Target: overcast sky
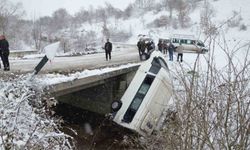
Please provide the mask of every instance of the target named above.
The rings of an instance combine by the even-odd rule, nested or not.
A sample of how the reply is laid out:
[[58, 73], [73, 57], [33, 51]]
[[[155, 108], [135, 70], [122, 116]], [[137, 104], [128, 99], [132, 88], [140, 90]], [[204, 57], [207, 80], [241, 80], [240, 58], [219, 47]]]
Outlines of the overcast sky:
[[123, 10], [124, 9], [128, 6], [128, 4], [135, 1], [136, 0], [9, 0], [12, 1], [14, 3], [21, 2], [23, 3], [23, 7], [26, 12], [26, 18], [28, 18], [30, 19], [34, 17], [39, 17], [48, 15], [49, 16], [56, 10], [59, 8], [66, 8], [66, 9], [70, 14], [74, 14], [75, 12], [79, 11], [81, 7], [88, 8], [89, 8], [89, 5], [93, 5], [96, 9], [99, 6], [103, 6], [105, 3], [105, 1], [113, 5], [114, 7], [119, 8]]

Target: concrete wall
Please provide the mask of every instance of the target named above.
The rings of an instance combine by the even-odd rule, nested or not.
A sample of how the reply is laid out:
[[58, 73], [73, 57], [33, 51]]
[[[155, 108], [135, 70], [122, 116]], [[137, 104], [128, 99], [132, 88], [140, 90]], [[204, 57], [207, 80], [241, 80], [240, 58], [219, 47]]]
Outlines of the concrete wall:
[[103, 115], [108, 113], [111, 112], [111, 103], [115, 100], [120, 100], [123, 95], [123, 94], [132, 80], [135, 74], [136, 70], [134, 70], [124, 74], [120, 75], [103, 80], [103, 83], [78, 91], [64, 95], [58, 96], [56, 99], [60, 102], [69, 104], [83, 109], [86, 110], [98, 113]]
[[54, 97], [60, 102], [68, 104], [87, 110], [101, 114], [105, 114], [110, 112], [111, 108], [111, 103], [115, 100], [119, 100], [123, 95], [123, 94], [132, 80], [137, 70], [138, 70], [139, 64], [138, 65], [109, 72], [100, 75], [96, 75], [67, 82], [61, 83], [54, 85], [49, 89], [48, 89], [47, 93]]

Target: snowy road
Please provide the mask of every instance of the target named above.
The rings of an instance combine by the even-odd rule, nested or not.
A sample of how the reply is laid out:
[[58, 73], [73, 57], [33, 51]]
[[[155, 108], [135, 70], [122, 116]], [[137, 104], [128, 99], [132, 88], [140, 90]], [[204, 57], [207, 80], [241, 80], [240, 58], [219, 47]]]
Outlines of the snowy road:
[[[41, 71], [41, 72], [45, 73], [52, 72], [65, 72], [80, 71], [86, 69], [90, 69], [101, 68], [109, 66], [114, 66], [122, 64], [125, 64], [133, 62], [138, 62], [139, 60], [138, 51], [136, 47], [137, 46], [129, 45], [123, 45], [121, 46], [115, 46], [115, 47], [112, 53], [112, 60], [110, 61], [106, 61], [105, 57], [105, 53], [100, 53], [88, 55], [67, 57], [56, 57], [51, 61], [48, 62]], [[10, 63], [11, 71], [7, 73], [21, 73], [32, 72], [35, 67], [39, 62], [42, 58], [20, 59], [11, 59], [10, 57]]]

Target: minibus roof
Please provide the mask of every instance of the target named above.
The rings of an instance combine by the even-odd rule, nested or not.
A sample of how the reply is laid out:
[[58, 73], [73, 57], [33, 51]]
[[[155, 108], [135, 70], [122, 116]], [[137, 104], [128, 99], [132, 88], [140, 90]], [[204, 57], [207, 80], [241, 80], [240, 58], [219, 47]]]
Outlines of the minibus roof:
[[196, 40], [195, 36], [193, 35], [179, 34], [174, 34], [170, 37], [173, 38], [186, 39]]

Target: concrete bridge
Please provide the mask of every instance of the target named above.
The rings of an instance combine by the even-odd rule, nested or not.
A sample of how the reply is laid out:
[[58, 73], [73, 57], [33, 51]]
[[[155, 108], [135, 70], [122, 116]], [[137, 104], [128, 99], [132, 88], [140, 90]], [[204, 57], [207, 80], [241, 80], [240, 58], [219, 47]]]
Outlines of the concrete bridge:
[[[134, 75], [139, 65], [136, 66], [125, 68], [102, 74], [103, 75], [96, 75], [80, 79], [76, 79], [72, 81], [68, 82], [60, 83], [51, 86], [51, 90], [47, 91], [53, 97], [54, 97], [61, 102], [76, 106], [84, 109], [103, 114], [110, 112], [110, 105], [112, 101], [116, 99], [120, 99]], [[76, 56], [72, 56], [56, 57], [45, 65], [39, 73], [37, 77], [41, 76], [45, 74], [54, 73], [70, 74], [76, 72], [80, 72], [87, 69], [92, 70], [100, 68], [114, 67], [129, 63], [137, 63], [140, 61], [136, 45], [131, 45], [121, 44], [117, 43], [119, 44], [114, 44], [114, 48], [112, 52], [112, 60], [106, 61], [104, 52], [90, 55]], [[35, 67], [40, 61], [42, 57], [26, 57], [26, 59], [16, 58], [17, 56], [12, 55], [10, 58], [10, 68], [11, 70], [7, 72], [0, 70], [0, 74], [1, 78], [6, 79], [17, 74], [24, 74], [33, 72]]]
[[117, 70], [99, 75], [90, 76], [88, 77], [67, 82], [59, 83], [51, 86], [50, 90], [50, 94], [56, 98], [60, 102], [72, 105], [87, 110], [101, 114], [105, 114], [111, 112], [111, 105], [112, 101], [120, 99], [134, 76], [140, 64], [134, 66]]

